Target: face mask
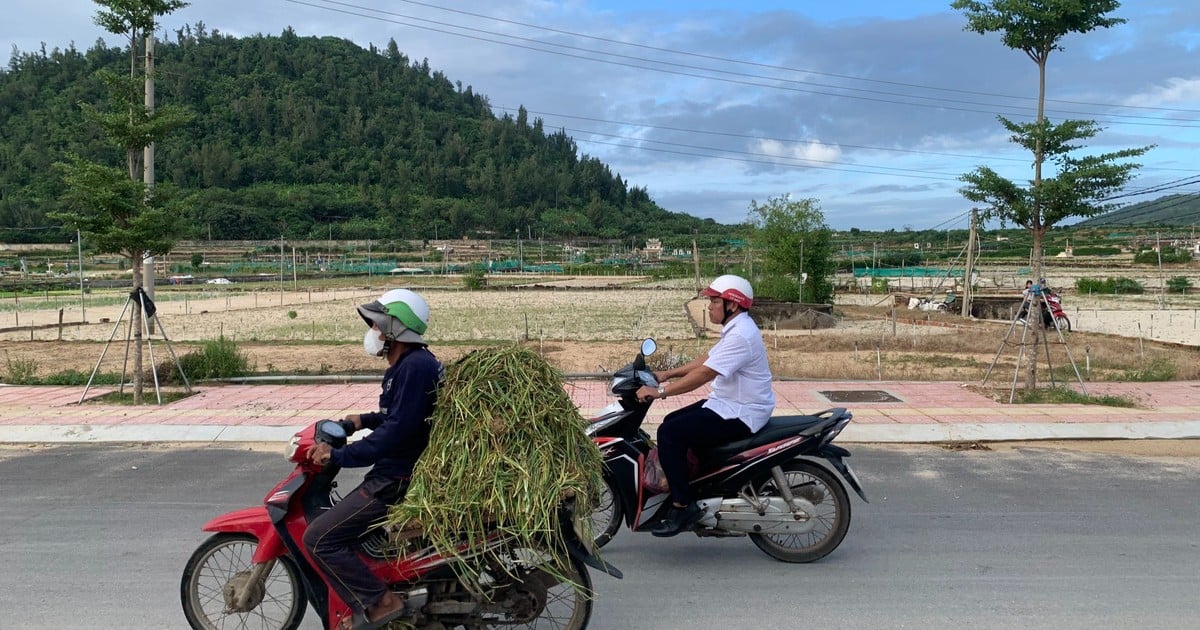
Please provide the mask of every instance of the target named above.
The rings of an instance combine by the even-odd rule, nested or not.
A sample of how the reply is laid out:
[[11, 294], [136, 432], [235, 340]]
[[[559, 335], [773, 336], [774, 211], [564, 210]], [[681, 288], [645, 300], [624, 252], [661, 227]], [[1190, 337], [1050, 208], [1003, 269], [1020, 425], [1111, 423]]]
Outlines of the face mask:
[[378, 356], [385, 349], [385, 343], [380, 332], [377, 329], [369, 328], [364, 335], [363, 343], [364, 351], [371, 356]]

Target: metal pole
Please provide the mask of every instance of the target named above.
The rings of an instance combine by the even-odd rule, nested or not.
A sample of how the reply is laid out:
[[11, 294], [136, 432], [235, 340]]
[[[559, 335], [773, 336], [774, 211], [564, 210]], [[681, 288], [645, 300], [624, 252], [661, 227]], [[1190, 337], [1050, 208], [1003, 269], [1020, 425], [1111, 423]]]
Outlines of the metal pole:
[[81, 234], [79, 229], [77, 229], [78, 268], [81, 300], [81, 322], [86, 323], [86, 308], [84, 284], [84, 279], [81, 248]]

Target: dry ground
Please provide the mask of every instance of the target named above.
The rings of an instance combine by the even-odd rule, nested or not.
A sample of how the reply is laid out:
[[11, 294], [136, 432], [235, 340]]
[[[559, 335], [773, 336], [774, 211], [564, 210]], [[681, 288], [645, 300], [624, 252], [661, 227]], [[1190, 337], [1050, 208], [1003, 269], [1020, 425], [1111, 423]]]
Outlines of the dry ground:
[[[717, 338], [717, 327], [696, 328], [704, 310], [686, 281], [658, 283], [640, 277], [563, 279], [534, 288], [464, 292], [452, 284], [421, 289], [434, 311], [428, 341], [443, 360], [452, 360], [481, 345], [519, 340], [534, 346], [564, 373], [608, 372], [631, 359], [642, 336], [658, 338], [663, 356], [685, 361], [705, 351]], [[764, 330], [774, 374], [785, 378], [944, 380], [979, 381], [995, 359], [994, 379], [1010, 380], [1020, 345], [1019, 331], [1007, 338], [1008, 323], [965, 320], [953, 315], [900, 310], [893, 321], [889, 300], [878, 296], [844, 296], [837, 307], [838, 327], [824, 330]], [[235, 339], [260, 373], [377, 373], [383, 366], [360, 350], [363, 325], [353, 307], [376, 298], [386, 287], [344, 287], [294, 291], [236, 285], [219, 287], [173, 287], [157, 292], [158, 316], [178, 355], [192, 351], [201, 342], [223, 336]], [[1092, 380], [1128, 378], [1162, 360], [1175, 367], [1175, 379], [1200, 379], [1195, 347], [1153, 342], [1151, 336], [1197, 344], [1195, 306], [1177, 303], [1172, 310], [1155, 310], [1153, 304], [1105, 302], [1090, 297], [1080, 309], [1091, 309], [1093, 324], [1048, 345], [1057, 374], [1070, 381], [1070, 359]], [[77, 296], [4, 304], [0, 317], [0, 380], [4, 380], [14, 361], [35, 365], [40, 377], [70, 369], [90, 373], [111, 337], [101, 371], [121, 372], [129, 312], [115, 325], [126, 303], [122, 293], [88, 297], [86, 325], [70, 325], [82, 319]], [[153, 343], [156, 363], [168, 359], [163, 343]], [[60, 308], [65, 327], [57, 329]]]

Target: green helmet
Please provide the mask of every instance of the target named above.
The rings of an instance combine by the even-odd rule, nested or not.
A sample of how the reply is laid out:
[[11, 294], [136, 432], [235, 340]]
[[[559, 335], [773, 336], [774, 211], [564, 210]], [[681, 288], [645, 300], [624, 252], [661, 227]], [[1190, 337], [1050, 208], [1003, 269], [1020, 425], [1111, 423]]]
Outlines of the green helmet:
[[427, 345], [423, 337], [427, 327], [430, 312], [427, 302], [416, 293], [407, 289], [394, 289], [388, 291], [374, 302], [357, 307], [358, 313], [369, 326], [373, 326], [382, 332], [386, 340]]

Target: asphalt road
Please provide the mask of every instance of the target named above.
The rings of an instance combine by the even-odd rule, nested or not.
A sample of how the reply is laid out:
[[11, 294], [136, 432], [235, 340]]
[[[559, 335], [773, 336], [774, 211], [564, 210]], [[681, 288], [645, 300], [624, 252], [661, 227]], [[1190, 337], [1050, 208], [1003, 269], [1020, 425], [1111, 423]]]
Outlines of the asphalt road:
[[[623, 530], [606, 549], [606, 558], [624, 570], [625, 580], [594, 576], [598, 597], [591, 627], [599, 630], [716, 627], [769, 628], [1199, 628], [1198, 596], [1200, 588], [1200, 457], [1147, 457], [1037, 449], [994, 451], [947, 451], [934, 446], [852, 447], [854, 465], [866, 487], [871, 504], [855, 499], [853, 521], [846, 542], [830, 556], [812, 565], [790, 565], [771, 560], [745, 539], [711, 540], [685, 535], [663, 541]], [[169, 629], [186, 627], [177, 599], [181, 569], [194, 548], [205, 536], [198, 528], [208, 517], [257, 502], [290, 467], [273, 446], [268, 451], [207, 447], [127, 446], [123, 445], [0, 448], [0, 630], [59, 628]], [[320, 627], [310, 610], [304, 628]]]

